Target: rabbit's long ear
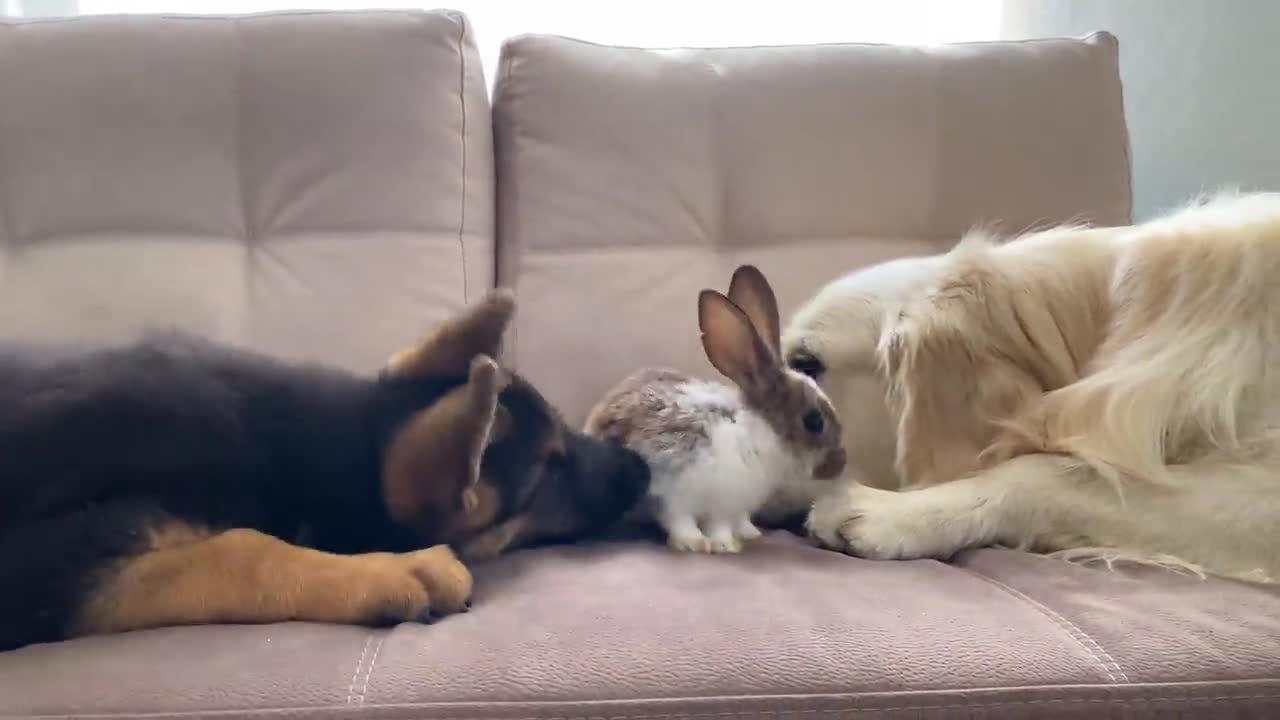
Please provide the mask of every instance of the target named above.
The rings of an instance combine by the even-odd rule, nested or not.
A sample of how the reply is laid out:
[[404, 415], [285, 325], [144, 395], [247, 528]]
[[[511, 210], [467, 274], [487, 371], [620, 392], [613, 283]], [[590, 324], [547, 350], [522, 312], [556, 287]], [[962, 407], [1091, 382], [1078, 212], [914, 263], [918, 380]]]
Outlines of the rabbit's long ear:
[[761, 271], [753, 265], [741, 265], [733, 273], [727, 297], [746, 314], [755, 330], [776, 355], [780, 355], [780, 317], [774, 292]]
[[743, 388], [755, 388], [765, 382], [779, 367], [778, 356], [769, 348], [756, 330], [745, 312], [725, 296], [712, 290], [703, 290], [699, 295], [699, 323], [702, 343], [708, 360], [718, 371]]

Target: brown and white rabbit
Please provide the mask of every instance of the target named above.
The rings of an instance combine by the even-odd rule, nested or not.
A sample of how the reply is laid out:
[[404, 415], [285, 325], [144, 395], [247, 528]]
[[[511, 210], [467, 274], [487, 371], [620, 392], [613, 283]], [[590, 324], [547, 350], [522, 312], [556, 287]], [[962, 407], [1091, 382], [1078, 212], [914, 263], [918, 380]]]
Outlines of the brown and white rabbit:
[[592, 410], [586, 424], [586, 433], [622, 444], [641, 454], [650, 465], [652, 478], [647, 505], [674, 550], [702, 552], [739, 552], [744, 542], [761, 536], [751, 518], [774, 494], [792, 485], [839, 478], [846, 463], [840, 424], [829, 400], [811, 378], [787, 368], [780, 358], [780, 322], [775, 295], [761, 271], [747, 264], [734, 271], [728, 295], [704, 289], [697, 299], [703, 348], [710, 363], [736, 386], [693, 378], [674, 370], [651, 368], [639, 371], [621, 382]]

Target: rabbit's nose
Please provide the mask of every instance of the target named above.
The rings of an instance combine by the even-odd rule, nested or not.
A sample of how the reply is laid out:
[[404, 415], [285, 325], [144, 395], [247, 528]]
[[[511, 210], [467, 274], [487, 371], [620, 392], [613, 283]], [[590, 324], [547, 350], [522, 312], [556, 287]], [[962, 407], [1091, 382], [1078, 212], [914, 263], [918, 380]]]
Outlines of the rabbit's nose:
[[844, 469], [847, 462], [847, 454], [843, 447], [837, 447], [827, 452], [822, 461], [814, 470], [814, 478], [822, 480], [828, 480], [840, 477]]

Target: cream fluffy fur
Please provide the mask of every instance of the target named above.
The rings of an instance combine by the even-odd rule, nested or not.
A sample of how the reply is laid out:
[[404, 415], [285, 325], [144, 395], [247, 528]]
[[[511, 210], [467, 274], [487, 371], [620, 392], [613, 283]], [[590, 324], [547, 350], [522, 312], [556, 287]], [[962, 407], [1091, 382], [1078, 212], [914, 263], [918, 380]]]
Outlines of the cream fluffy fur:
[[850, 483], [813, 504], [807, 524], [821, 543], [862, 556], [883, 559], [946, 557], [966, 547], [1000, 544], [1085, 558], [1130, 558], [1259, 582], [1280, 580], [1280, 194], [1231, 194], [1209, 198], [1145, 224], [1120, 228], [1059, 227], [998, 244], [974, 233], [943, 256], [904, 259], [859, 271], [824, 287], [796, 314], [783, 338], [784, 357], [808, 352], [826, 367], [818, 379], [844, 421]]

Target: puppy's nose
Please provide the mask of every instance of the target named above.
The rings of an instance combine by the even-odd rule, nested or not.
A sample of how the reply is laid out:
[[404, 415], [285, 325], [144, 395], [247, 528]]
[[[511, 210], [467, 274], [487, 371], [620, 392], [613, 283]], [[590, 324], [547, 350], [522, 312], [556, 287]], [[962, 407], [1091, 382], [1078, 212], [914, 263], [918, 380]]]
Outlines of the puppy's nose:
[[630, 484], [634, 486], [636, 491], [642, 493], [647, 491], [651, 476], [651, 469], [646, 460], [638, 453], [628, 450], [628, 456], [626, 461], [625, 472], [629, 476]]

